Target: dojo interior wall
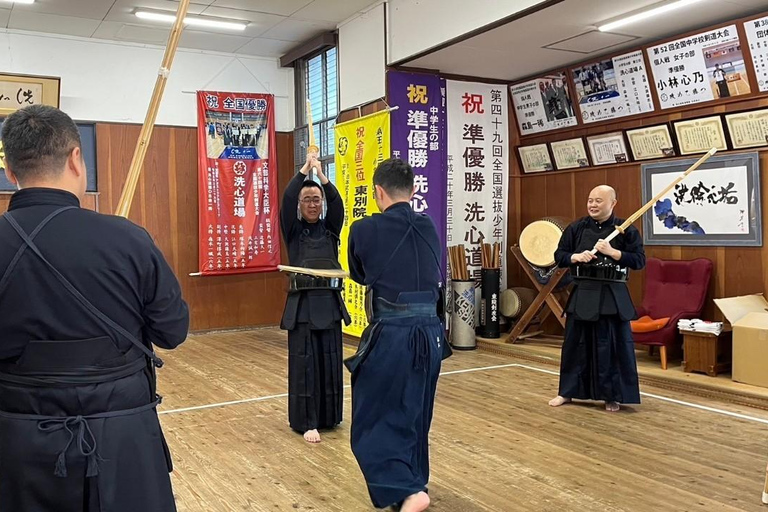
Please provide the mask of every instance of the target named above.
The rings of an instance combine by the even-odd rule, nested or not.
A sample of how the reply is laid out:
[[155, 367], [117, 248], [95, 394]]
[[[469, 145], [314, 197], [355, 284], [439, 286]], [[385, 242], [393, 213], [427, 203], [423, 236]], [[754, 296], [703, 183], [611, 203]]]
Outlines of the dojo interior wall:
[[[70, 36], [29, 32], [0, 32], [0, 68], [5, 73], [61, 77], [61, 92], [60, 107], [77, 121], [143, 123], [162, 61], [169, 28], [161, 26], [156, 29], [158, 38], [157, 45], [101, 40]], [[197, 103], [195, 91], [199, 89], [239, 92], [270, 93], [275, 94], [276, 131], [292, 131], [295, 124], [293, 68], [280, 68], [278, 59], [185, 48], [178, 48], [157, 115], [157, 125], [197, 126]]]
[[[194, 91], [198, 89], [274, 93], [276, 98], [277, 157], [280, 195], [293, 173], [294, 81], [293, 68], [281, 68], [277, 59], [179, 48], [163, 96], [155, 127], [129, 218], [147, 229], [163, 252], [180, 281], [184, 296], [190, 305], [192, 331], [278, 325], [284, 302], [284, 276], [277, 273], [240, 274], [221, 277], [190, 277], [198, 268], [197, 102]], [[27, 32], [0, 32], [0, 41], [7, 50], [0, 57], [0, 66], [5, 72], [61, 77], [61, 108], [77, 121], [96, 122], [97, 193], [88, 195], [82, 206], [104, 213], [112, 213], [123, 188], [140, 130], [145, 118], [168, 36], [168, 28], [158, 29], [162, 37], [156, 46]], [[10, 193], [1, 193], [0, 212], [7, 210]]]
[[[516, 157], [511, 161], [509, 242], [516, 243], [523, 228], [532, 222], [547, 216], [560, 216], [572, 219], [587, 215], [586, 203], [589, 192], [595, 185], [608, 184], [616, 189], [618, 201], [615, 211], [617, 216], [626, 218], [642, 206], [641, 163], [635, 162], [563, 171], [523, 174], [516, 154], [518, 145], [530, 145], [666, 123], [674, 121], [768, 107], [768, 93], [756, 98], [740, 100], [733, 98], [728, 103], [688, 108], [668, 114], [656, 113], [594, 127], [581, 127], [520, 139], [515, 123], [511, 123], [512, 154]], [[689, 260], [697, 258], [709, 258], [714, 264], [704, 315], [708, 319], [721, 319], [711, 299], [757, 293], [768, 294], [768, 242], [761, 247], [703, 247], [681, 246], [645, 246], [646, 256], [669, 260]], [[768, 227], [768, 189], [768, 149], [753, 148], [760, 154], [761, 195], [763, 234]], [[638, 306], [642, 300], [645, 278], [644, 271], [631, 273], [629, 286], [634, 303]], [[534, 287], [514, 259], [510, 257], [510, 283], [514, 286]], [[559, 324], [550, 322], [549, 326], [559, 330]], [[633, 224], [642, 232], [642, 222]], [[684, 158], [699, 158], [696, 154]], [[730, 151], [717, 154], [735, 153]]]
[[[180, 281], [184, 298], [189, 303], [192, 331], [239, 328], [279, 324], [285, 299], [285, 276], [277, 272], [240, 274], [224, 276], [188, 276], [198, 271], [198, 224], [197, 137], [195, 128], [156, 126], [132, 204], [129, 219], [144, 227], [153, 237]], [[141, 125], [98, 123], [97, 128], [97, 174], [99, 194], [90, 194], [82, 206], [108, 214], [114, 212], [126, 179]], [[293, 133], [278, 132], [276, 136], [279, 197], [293, 174]], [[7, 210], [10, 194], [1, 194], [0, 211]]]

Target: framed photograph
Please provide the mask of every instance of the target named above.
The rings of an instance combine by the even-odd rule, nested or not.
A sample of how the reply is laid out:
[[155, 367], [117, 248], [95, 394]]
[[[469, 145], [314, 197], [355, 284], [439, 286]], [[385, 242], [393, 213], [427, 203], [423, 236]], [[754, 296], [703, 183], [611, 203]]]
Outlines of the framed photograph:
[[728, 150], [721, 117], [719, 116], [711, 116], [709, 117], [675, 122], [674, 127], [681, 155], [705, 153], [714, 147], [718, 150]]
[[589, 149], [592, 162], [594, 166], [619, 163], [624, 163], [629, 161], [627, 148], [623, 133], [624, 132], [619, 131], [587, 137], [587, 142]]
[[634, 160], [640, 160], [659, 159], [674, 156], [676, 156], [669, 128], [667, 124], [660, 125], [631, 130], [626, 131], [627, 136]]
[[654, 111], [651, 89], [642, 50], [637, 50], [629, 53], [582, 65], [570, 70], [575, 87], [576, 102], [582, 119], [585, 124]]
[[43, 104], [59, 108], [60, 94], [60, 78], [56, 77], [30, 76], [0, 73], [0, 116], [7, 116], [25, 106], [36, 104]]
[[647, 48], [647, 54], [661, 109], [665, 109], [691, 105], [748, 94], [752, 93], [747, 72], [747, 65], [742, 49], [747, 42], [740, 40], [737, 26], [733, 24], [719, 27]]
[[585, 145], [582, 137], [549, 143], [554, 160], [556, 170], [562, 170], [583, 167], [588, 167], [590, 165]]
[[525, 173], [533, 173], [554, 170], [548, 149], [547, 144], [539, 144], [530, 146], [520, 146], [517, 148], [522, 168]]
[[730, 114], [725, 116], [732, 147], [735, 149], [739, 149], [768, 146], [768, 109], [759, 110], [740, 113]]
[[[762, 246], [762, 235], [759, 157], [757, 152], [729, 155], [715, 155], [664, 194], [643, 216], [643, 236], [645, 245], [714, 246]], [[643, 204], [650, 201], [668, 187], [698, 159], [681, 160], [646, 164], [641, 165], [642, 195]]]

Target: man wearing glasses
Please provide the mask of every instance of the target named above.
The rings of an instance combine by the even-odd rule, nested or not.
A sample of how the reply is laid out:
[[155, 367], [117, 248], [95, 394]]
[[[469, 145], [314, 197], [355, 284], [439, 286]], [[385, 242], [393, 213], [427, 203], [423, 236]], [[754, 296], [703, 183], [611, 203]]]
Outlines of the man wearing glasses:
[[[340, 291], [331, 280], [297, 273], [292, 279], [280, 328], [288, 330], [289, 358], [288, 378], [289, 382], [289, 424], [293, 430], [303, 433], [305, 441], [312, 443], [321, 442], [318, 429], [333, 428], [341, 422], [343, 398], [341, 321], [350, 322]], [[289, 183], [284, 193], [280, 214], [281, 229], [291, 266], [320, 269], [341, 268], [338, 262], [339, 236], [343, 225], [344, 211], [343, 201], [338, 191], [325, 175], [315, 153], [309, 153], [302, 169]], [[310, 170], [314, 170], [321, 184], [307, 177]], [[327, 210], [323, 216], [323, 199]]]

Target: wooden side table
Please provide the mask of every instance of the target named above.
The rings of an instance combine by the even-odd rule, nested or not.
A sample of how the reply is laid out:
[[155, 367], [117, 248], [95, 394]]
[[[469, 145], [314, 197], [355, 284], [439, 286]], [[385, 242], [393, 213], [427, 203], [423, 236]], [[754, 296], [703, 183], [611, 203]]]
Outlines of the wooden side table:
[[702, 372], [714, 378], [719, 373], [730, 370], [732, 361], [732, 331], [723, 331], [719, 335], [705, 332], [695, 332], [679, 329], [684, 338], [684, 353], [683, 368], [684, 372]]

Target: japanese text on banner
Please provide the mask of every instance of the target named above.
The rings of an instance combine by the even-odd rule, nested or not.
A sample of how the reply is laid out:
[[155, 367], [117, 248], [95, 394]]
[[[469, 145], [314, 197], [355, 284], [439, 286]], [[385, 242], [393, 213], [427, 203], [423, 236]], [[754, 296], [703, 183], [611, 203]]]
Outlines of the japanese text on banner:
[[278, 232], [277, 185], [277, 167], [273, 152], [275, 147], [274, 114], [274, 99], [273, 95], [198, 91], [199, 242], [199, 267], [202, 274], [207, 275], [249, 272], [274, 271], [280, 263], [280, 245]]
[[[335, 161], [337, 171], [335, 184], [344, 199], [345, 217], [344, 223], [340, 236], [339, 260], [342, 268], [348, 271], [348, 244], [349, 228], [352, 223], [364, 217], [379, 212], [374, 199], [373, 173], [380, 162], [389, 158], [390, 146], [389, 112], [386, 111], [336, 125], [334, 129], [336, 142]], [[359, 337], [368, 324], [365, 309], [364, 297], [365, 293], [364, 287], [347, 278], [344, 283], [344, 301], [351, 318], [351, 324], [341, 326], [344, 333]]]

